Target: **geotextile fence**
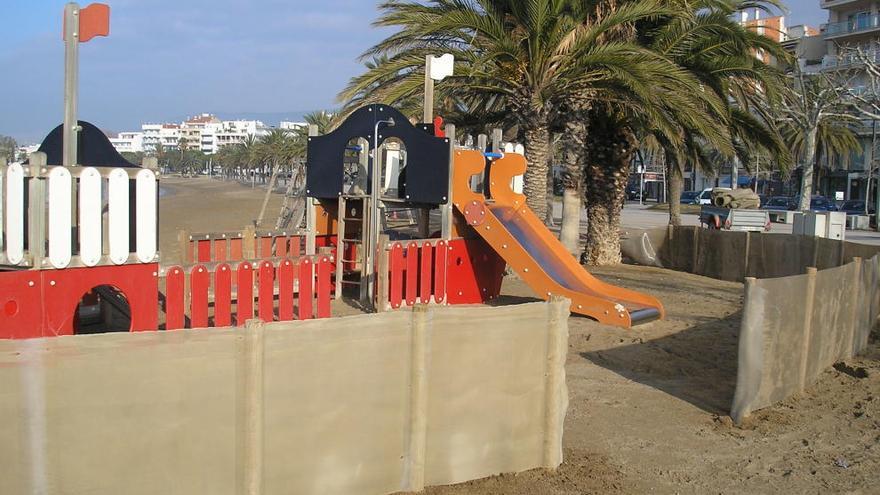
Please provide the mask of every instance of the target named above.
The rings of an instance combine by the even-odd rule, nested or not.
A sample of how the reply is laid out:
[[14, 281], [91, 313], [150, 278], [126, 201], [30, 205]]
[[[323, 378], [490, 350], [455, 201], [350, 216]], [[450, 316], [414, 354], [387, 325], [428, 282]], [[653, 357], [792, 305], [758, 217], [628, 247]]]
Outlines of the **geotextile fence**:
[[624, 257], [641, 264], [669, 268], [724, 280], [745, 282], [743, 314], [740, 331], [736, 390], [731, 410], [732, 417], [738, 424], [753, 411], [773, 404], [804, 390], [826, 369], [838, 361], [849, 358], [865, 350], [880, 312], [880, 247], [806, 236], [719, 231], [690, 227], [668, 228], [627, 232], [621, 242]]
[[771, 279], [746, 279], [743, 314], [739, 342], [737, 384], [731, 412], [734, 422], [739, 423], [753, 411], [773, 404], [803, 390], [815, 381], [823, 371], [838, 361], [853, 357], [866, 349], [870, 332], [880, 312], [880, 256], [864, 261], [859, 258], [846, 265], [821, 271], [809, 267], [807, 274]]
[[804, 274], [809, 266], [822, 270], [844, 265], [857, 257], [868, 259], [880, 252], [880, 246], [874, 246], [822, 238], [785, 234], [734, 232], [686, 226], [640, 230], [631, 230], [625, 233], [621, 241], [621, 247], [624, 258], [648, 266], [655, 266], [692, 273], [722, 280], [742, 282], [746, 277], [765, 278], [785, 277]]
[[332, 319], [268, 323], [252, 320], [243, 328], [100, 334], [0, 342], [0, 462], [4, 467], [0, 493], [277, 493], [318, 494], [417, 491], [428, 485], [452, 484], [503, 472], [515, 472], [537, 467], [555, 468], [562, 462], [562, 426], [567, 406], [564, 365], [567, 348], [568, 300], [496, 308], [417, 306], [412, 310]]

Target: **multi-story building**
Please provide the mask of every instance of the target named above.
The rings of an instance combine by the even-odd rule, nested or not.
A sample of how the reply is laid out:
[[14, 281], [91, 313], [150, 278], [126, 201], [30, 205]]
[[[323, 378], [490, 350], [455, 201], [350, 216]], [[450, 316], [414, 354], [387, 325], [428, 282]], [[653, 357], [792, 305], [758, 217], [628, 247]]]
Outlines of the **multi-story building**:
[[[871, 87], [867, 82], [867, 73], [861, 68], [859, 59], [853, 55], [853, 49], [860, 49], [875, 61], [880, 62], [880, 5], [876, 1], [862, 0], [820, 0], [820, 6], [828, 11], [828, 22], [825, 26], [823, 34], [827, 52], [823, 62], [823, 70], [831, 72], [846, 72], [846, 80], [850, 90], [857, 93], [863, 93]], [[838, 157], [823, 186], [828, 193], [840, 191], [845, 191], [846, 199], [866, 199], [868, 194], [868, 180], [872, 182], [870, 194], [872, 203], [876, 194], [876, 176], [877, 159], [875, 132], [877, 123], [869, 120], [854, 128], [860, 141], [860, 150], [848, 157]]]
[[[140, 132], [132, 132], [120, 133], [119, 137], [111, 140], [118, 151], [154, 151], [160, 144], [166, 149], [179, 149], [183, 147], [190, 150], [199, 150], [207, 154], [215, 153], [225, 146], [233, 145], [242, 142], [249, 136], [261, 137], [269, 133], [270, 128], [259, 120], [239, 120], [223, 121], [211, 114], [200, 114], [181, 123], [143, 124]], [[139, 135], [136, 143], [134, 135]]]
[[121, 132], [115, 137], [110, 137], [109, 140], [118, 152], [128, 152], [135, 153], [144, 151], [144, 132]]

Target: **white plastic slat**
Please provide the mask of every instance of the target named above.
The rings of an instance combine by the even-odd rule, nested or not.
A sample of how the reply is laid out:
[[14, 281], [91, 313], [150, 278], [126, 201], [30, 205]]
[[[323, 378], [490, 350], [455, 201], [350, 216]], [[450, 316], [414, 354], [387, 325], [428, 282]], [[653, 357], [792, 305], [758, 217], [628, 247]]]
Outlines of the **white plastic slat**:
[[13, 164], [8, 166], [6, 176], [6, 236], [7, 258], [8, 262], [14, 265], [22, 263], [24, 252], [24, 173], [20, 164]]
[[136, 210], [137, 214], [136, 231], [136, 252], [138, 260], [145, 263], [154, 261], [157, 250], [157, 235], [156, 231], [157, 225], [157, 183], [155, 173], [147, 168], [138, 172], [136, 176]]
[[72, 243], [71, 238], [71, 173], [64, 167], [52, 167], [48, 175], [48, 205], [49, 217], [48, 228], [49, 260], [51, 265], [56, 268], [65, 268], [70, 264]]
[[122, 169], [117, 168], [112, 170], [109, 175], [108, 187], [109, 193], [109, 223], [108, 228], [110, 260], [116, 264], [123, 264], [128, 260], [129, 250], [129, 182], [127, 173]]
[[514, 152], [518, 154], [524, 155], [524, 146], [521, 144], [516, 144], [514, 148]]
[[82, 262], [87, 266], [94, 266], [99, 263], [102, 255], [102, 181], [101, 174], [94, 168], [89, 167], [83, 169], [80, 176], [79, 191], [79, 231], [80, 257]]
[[509, 143], [505, 143], [504, 146], [503, 151], [506, 153], [510, 153], [514, 152], [514, 145], [515, 144], [507, 142]]

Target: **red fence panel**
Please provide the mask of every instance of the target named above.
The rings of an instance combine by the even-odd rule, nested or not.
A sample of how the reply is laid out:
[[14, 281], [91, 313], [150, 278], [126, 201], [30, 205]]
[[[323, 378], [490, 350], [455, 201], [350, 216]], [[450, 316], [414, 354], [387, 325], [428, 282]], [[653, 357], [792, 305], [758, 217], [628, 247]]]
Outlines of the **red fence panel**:
[[274, 319], [274, 267], [270, 261], [263, 261], [260, 265], [259, 270], [258, 293], [258, 314], [260, 319], [265, 322], [272, 322]]
[[419, 299], [421, 303], [429, 303], [431, 299], [433, 264], [433, 248], [428, 242], [421, 244], [420, 253], [420, 271], [419, 276], [420, 282], [419, 293], [420, 297]]
[[434, 299], [436, 303], [443, 303], [446, 293], [446, 266], [448, 258], [449, 247], [444, 240], [440, 240], [437, 244], [434, 263]]
[[237, 271], [237, 297], [236, 326], [244, 326], [245, 322], [254, 317], [253, 298], [253, 268], [251, 264], [247, 262], [243, 262], [239, 264]]
[[295, 272], [293, 262], [289, 259], [285, 259], [280, 264], [278, 271], [279, 290], [278, 303], [278, 317], [280, 321], [289, 321], [294, 319], [294, 286]]
[[411, 306], [416, 303], [418, 288], [419, 247], [417, 243], [412, 242], [407, 246], [406, 259], [406, 303]]
[[220, 239], [216, 239], [214, 242], [214, 261], [222, 262], [223, 261], [227, 261], [227, 240], [225, 237]]
[[240, 261], [243, 257], [243, 241], [241, 237], [229, 239], [229, 260], [234, 261]]
[[313, 279], [312, 264], [309, 258], [303, 258], [299, 264], [299, 287], [298, 298], [299, 306], [298, 317], [300, 320], [311, 319], [312, 315]]
[[392, 308], [396, 309], [400, 307], [403, 297], [403, 288], [404, 262], [403, 249], [401, 243], [396, 243], [392, 245], [389, 256], [390, 284], [389, 282], [390, 289], [389, 300]]
[[209, 239], [201, 239], [197, 241], [197, 258], [195, 261], [200, 263], [211, 262], [211, 245], [212, 241]]
[[272, 251], [273, 237], [269, 236], [257, 238], [259, 248], [258, 255], [261, 258], [267, 258], [272, 257]]
[[175, 266], [168, 268], [166, 275], [165, 301], [166, 325], [166, 330], [174, 330], [184, 328], [185, 322], [184, 294], [185, 280], [184, 269]]
[[191, 305], [190, 312], [191, 328], [203, 328], [208, 326], [208, 292], [210, 281], [210, 275], [206, 268], [202, 265], [197, 265], [191, 269], [190, 277], [191, 295], [190, 299]]
[[232, 272], [231, 268], [228, 264], [224, 263], [217, 266], [214, 276], [214, 325], [218, 327], [232, 326], [231, 310], [232, 288]]
[[333, 285], [331, 282], [332, 264], [329, 257], [325, 256], [319, 260], [317, 267], [317, 284], [316, 297], [317, 301], [316, 318], [326, 318], [330, 316], [331, 311], [330, 304]]

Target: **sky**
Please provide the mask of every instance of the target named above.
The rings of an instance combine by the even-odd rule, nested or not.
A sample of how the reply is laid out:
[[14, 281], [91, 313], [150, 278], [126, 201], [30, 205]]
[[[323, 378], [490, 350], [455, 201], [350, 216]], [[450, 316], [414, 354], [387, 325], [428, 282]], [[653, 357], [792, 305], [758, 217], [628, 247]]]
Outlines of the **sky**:
[[[223, 118], [254, 117], [274, 126], [281, 118], [296, 119], [306, 112], [337, 107], [336, 96], [352, 76], [362, 73], [363, 65], [358, 59], [365, 50], [390, 33], [370, 26], [378, 15], [377, 1], [363, 0], [103, 0], [111, 6], [110, 37], [98, 37], [80, 45], [79, 116], [107, 131], [138, 130], [142, 122], [178, 121], [205, 111]], [[37, 142], [63, 120], [63, 47], [61, 28], [64, 0], [2, 0], [4, 24], [0, 37], [0, 135], [10, 135], [23, 144]], [[826, 21], [826, 13], [819, 8], [819, 0], [788, 0], [788, 25], [807, 23], [817, 26]]]

